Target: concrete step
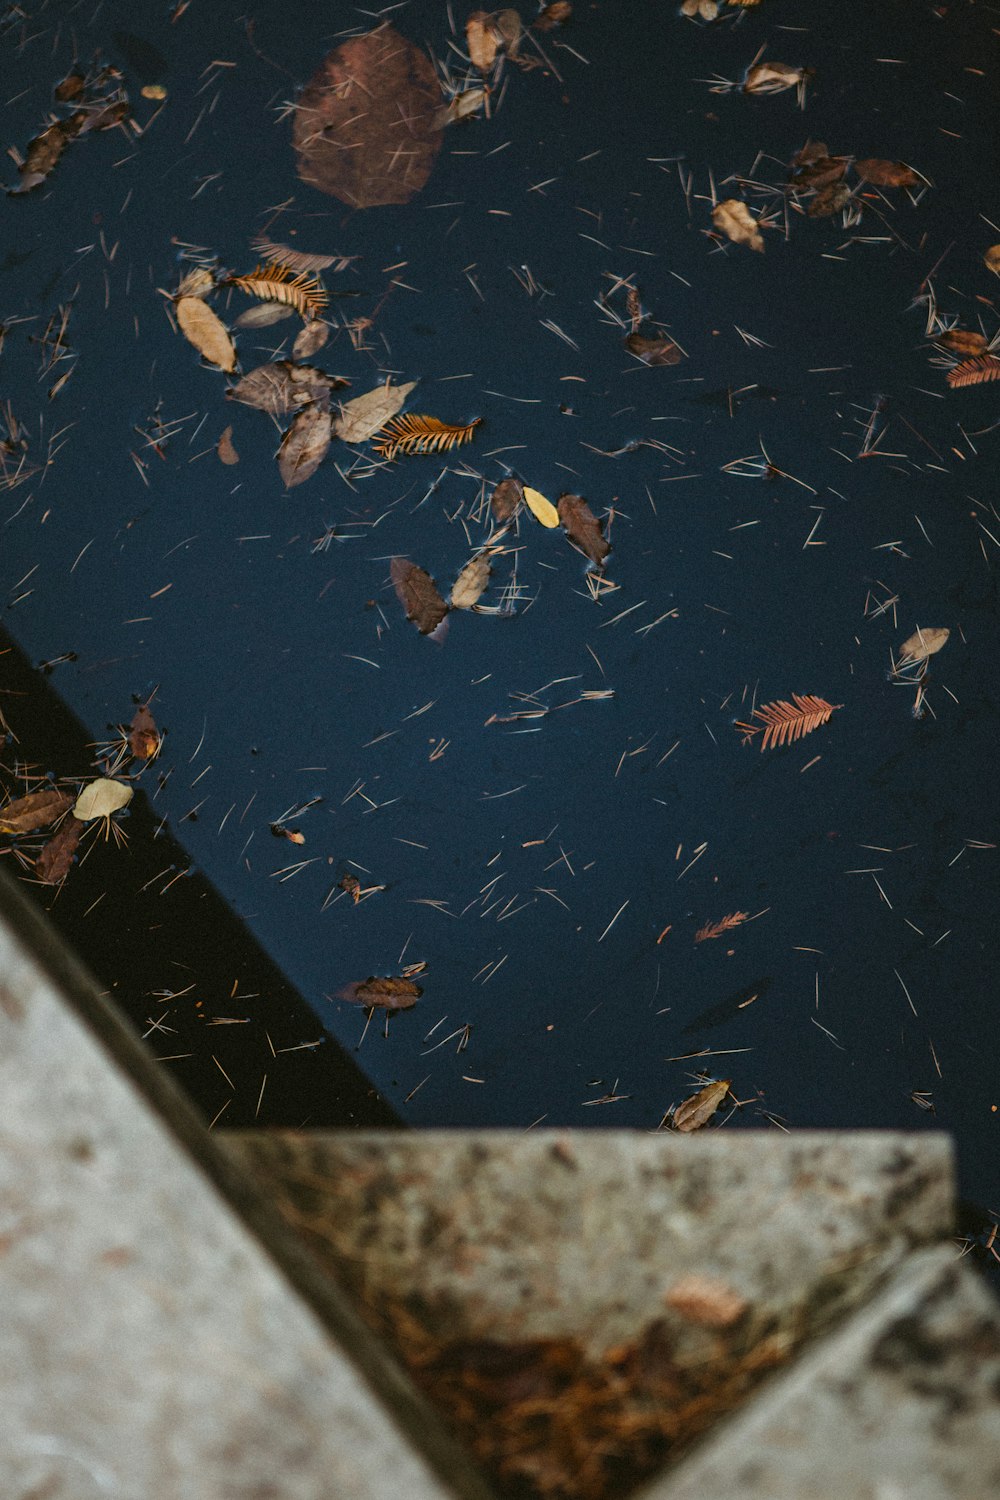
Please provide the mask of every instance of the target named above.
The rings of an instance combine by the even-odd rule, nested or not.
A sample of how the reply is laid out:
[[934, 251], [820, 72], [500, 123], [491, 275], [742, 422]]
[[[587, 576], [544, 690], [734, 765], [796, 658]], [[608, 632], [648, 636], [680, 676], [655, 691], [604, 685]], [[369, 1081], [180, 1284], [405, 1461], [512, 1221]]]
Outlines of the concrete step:
[[344, 1289], [483, 1464], [502, 1496], [533, 1492], [575, 1500], [617, 1496], [682, 1453], [701, 1433], [748, 1398], [765, 1376], [791, 1363], [800, 1349], [866, 1301], [912, 1250], [946, 1236], [953, 1220], [950, 1142], [941, 1134], [720, 1132], [696, 1136], [610, 1132], [499, 1132], [329, 1133], [250, 1132], [223, 1137], [231, 1156], [251, 1171], [333, 1280]]

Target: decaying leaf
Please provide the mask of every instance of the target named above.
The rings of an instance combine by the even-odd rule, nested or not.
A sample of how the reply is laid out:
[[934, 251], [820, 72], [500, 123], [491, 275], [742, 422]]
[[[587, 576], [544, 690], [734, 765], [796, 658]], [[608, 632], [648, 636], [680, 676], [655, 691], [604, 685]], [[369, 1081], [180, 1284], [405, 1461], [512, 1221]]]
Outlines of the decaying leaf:
[[134, 758], [145, 761], [154, 760], [160, 749], [160, 736], [154, 718], [147, 705], [141, 705], [136, 711], [131, 722], [128, 738], [129, 747]]
[[558, 498], [557, 514], [570, 541], [598, 566], [602, 565], [611, 549], [602, 532], [600, 524], [586, 501], [578, 495], [567, 493]]
[[996, 274], [1000, 275], [1000, 244], [996, 244], [988, 249], [984, 254], [983, 259], [988, 269]]
[[422, 987], [410, 979], [396, 976], [382, 977], [371, 976], [364, 981], [355, 983], [338, 992], [338, 998], [371, 1008], [380, 1008], [390, 1011], [404, 1010], [414, 1006], [423, 993]]
[[743, 244], [762, 254], [764, 250], [764, 242], [756, 221], [745, 203], [740, 200], [729, 199], [717, 204], [712, 213], [712, 220], [716, 229], [734, 243]]
[[229, 278], [226, 283], [263, 302], [274, 302], [293, 308], [306, 321], [320, 317], [329, 300], [325, 289], [319, 279], [304, 272], [295, 273], [291, 267], [278, 264], [262, 264], [246, 276]]
[[490, 555], [484, 552], [473, 557], [459, 572], [451, 591], [450, 604], [452, 608], [469, 609], [475, 605], [488, 585], [491, 573]]
[[728, 1093], [732, 1079], [712, 1082], [676, 1107], [672, 1119], [674, 1128], [680, 1132], [687, 1133], [705, 1125], [714, 1114]]
[[476, 87], [453, 96], [447, 105], [442, 106], [438, 113], [438, 124], [443, 127], [477, 115], [483, 108], [487, 98], [487, 92], [484, 88]]
[[1000, 358], [990, 354], [983, 354], [976, 357], [965, 360], [948, 371], [946, 381], [950, 388], [957, 388], [1000, 380]]
[[203, 299], [211, 293], [215, 286], [215, 279], [212, 273], [204, 267], [198, 266], [185, 273], [178, 287], [175, 297], [179, 299], [183, 297], [194, 297]]
[[237, 362], [237, 353], [231, 337], [222, 322], [214, 312], [200, 297], [181, 296], [175, 304], [178, 324], [185, 337], [202, 355], [208, 362], [228, 373], [233, 371]]
[[402, 454], [432, 454], [460, 446], [470, 441], [476, 428], [483, 422], [480, 417], [467, 424], [450, 424], [432, 416], [420, 414], [408, 414], [389, 420], [373, 447], [380, 456], [389, 461], [393, 461]]
[[743, 86], [744, 93], [772, 95], [797, 87], [803, 80], [806, 70], [800, 67], [795, 67], [775, 62], [761, 62], [749, 67]]
[[950, 638], [950, 629], [937, 627], [919, 627], [899, 648], [899, 663], [912, 663], [924, 660], [940, 651]]
[[830, 157], [825, 143], [810, 141], [794, 155], [788, 185], [794, 190], [820, 190], [840, 181], [846, 173], [849, 157]]
[[267, 327], [294, 316], [296, 309], [273, 302], [265, 302], [242, 311], [234, 321], [234, 326], [241, 329]]
[[695, 944], [720, 937], [726, 932], [742, 924], [748, 920], [749, 916], [748, 912], [735, 912], [725, 916], [717, 921], [707, 923], [695, 933]]
[[273, 264], [284, 264], [296, 272], [314, 273], [332, 268], [336, 273], [344, 270], [359, 257], [321, 254], [303, 252], [281, 243], [271, 242], [266, 236], [258, 236], [251, 243], [252, 248], [261, 259]]
[[134, 796], [132, 785], [112, 778], [101, 777], [91, 782], [84, 787], [73, 806], [72, 811], [74, 817], [82, 822], [88, 822], [103, 817], [107, 817], [127, 806]]
[[319, 319], [315, 319], [306, 323], [299, 332], [294, 342], [292, 351], [293, 359], [297, 361], [310, 358], [322, 348], [328, 340], [330, 331], [330, 325]]
[[546, 497], [536, 490], [530, 487], [524, 486], [522, 490], [523, 499], [534, 516], [545, 528], [554, 529], [560, 525], [559, 512]]
[[19, 167], [19, 181], [17, 187], [11, 191], [15, 194], [27, 193], [44, 182], [57, 163], [66, 147], [78, 132], [82, 123], [82, 118], [75, 115], [69, 120], [55, 122], [29, 142], [24, 160]]
[[652, 366], [665, 366], [677, 364], [683, 356], [681, 350], [673, 340], [666, 336], [649, 336], [635, 330], [623, 340], [626, 349], [646, 364]]
[[328, 404], [330, 390], [345, 385], [345, 381], [326, 375], [323, 371], [307, 365], [298, 365], [284, 361], [262, 365], [250, 372], [227, 391], [227, 398], [260, 409], [274, 416], [280, 415], [308, 402], [321, 406]]
[[715, 21], [718, 17], [720, 9], [720, 0], [682, 0], [681, 14], [687, 17], [700, 19], [709, 22]]
[[737, 722], [735, 727], [741, 731], [743, 744], [749, 744], [755, 735], [763, 731], [761, 750], [793, 743], [828, 722], [833, 712], [844, 706], [831, 704], [816, 695], [802, 695], [792, 694], [792, 703], [782, 699], [753, 709], [752, 718], [759, 719], [758, 723]]
[[426, 571], [408, 559], [396, 556], [391, 562], [391, 577], [397, 595], [409, 619], [415, 624], [422, 634], [429, 634], [435, 630], [448, 612], [448, 607], [436, 587], [434, 581]]
[[846, 207], [852, 197], [851, 189], [843, 182], [835, 182], [819, 190], [809, 205], [807, 212], [809, 217], [816, 218], [832, 216]]
[[524, 492], [520, 481], [512, 476], [498, 483], [492, 494], [490, 503], [493, 516], [496, 522], [503, 524], [513, 516], [524, 499]]
[[501, 40], [493, 28], [492, 19], [489, 13], [482, 11], [475, 11], [466, 20], [466, 43], [471, 64], [483, 73], [488, 73], [492, 68]]
[[862, 180], [878, 187], [914, 187], [920, 185], [921, 179], [909, 166], [902, 162], [872, 158], [859, 160], [854, 163], [855, 171]]
[[552, 3], [547, 4], [532, 23], [534, 28], [541, 31], [548, 31], [566, 22], [572, 13], [572, 5], [569, 0], [552, 0]]
[[45, 788], [9, 802], [0, 812], [0, 833], [15, 835], [24, 834], [49, 825], [65, 812], [73, 803], [72, 796], [54, 788]]
[[71, 817], [45, 844], [35, 860], [35, 872], [42, 883], [53, 885], [61, 883], [66, 877], [73, 863], [76, 850], [83, 833], [83, 822]]
[[330, 446], [332, 433], [332, 419], [329, 411], [314, 403], [306, 406], [297, 415], [283, 438], [278, 455], [279, 471], [286, 488], [292, 488], [308, 480], [323, 461]]
[[953, 353], [961, 355], [966, 358], [978, 356], [986, 352], [988, 346], [986, 337], [981, 333], [971, 330], [951, 329], [935, 337], [934, 342]]
[[221, 462], [229, 467], [239, 463], [239, 455], [232, 441], [233, 427], [228, 425], [220, 435], [217, 445], [217, 453]]
[[396, 387], [388, 383], [343, 404], [334, 420], [334, 431], [342, 441], [352, 444], [356, 444], [370, 439], [398, 412], [418, 382], [414, 381]]
[[372, 32], [348, 40], [331, 52], [302, 92], [295, 112], [293, 139], [298, 158], [298, 173], [306, 182], [356, 208], [407, 202], [425, 185], [440, 149], [442, 134], [438, 119], [441, 95], [436, 73], [428, 57], [390, 25], [382, 25]]
[[743, 1316], [748, 1306], [746, 1299], [727, 1283], [720, 1279], [692, 1272], [682, 1277], [670, 1287], [664, 1297], [665, 1305], [686, 1321], [703, 1327], [720, 1328], [729, 1327]]

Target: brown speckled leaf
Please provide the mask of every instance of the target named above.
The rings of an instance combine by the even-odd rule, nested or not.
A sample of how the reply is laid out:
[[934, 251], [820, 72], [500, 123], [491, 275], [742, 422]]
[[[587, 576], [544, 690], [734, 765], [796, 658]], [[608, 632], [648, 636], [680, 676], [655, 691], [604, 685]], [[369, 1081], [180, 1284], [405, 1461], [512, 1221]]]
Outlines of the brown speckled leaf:
[[352, 38], [330, 53], [303, 91], [295, 113], [293, 139], [298, 158], [298, 172], [304, 181], [356, 208], [407, 202], [426, 184], [443, 139], [438, 119], [442, 96], [433, 65], [426, 55], [387, 24], [366, 35]]
[[592, 561], [600, 567], [612, 549], [602, 533], [599, 522], [587, 503], [582, 497], [567, 493], [559, 498], [557, 507], [560, 520], [569, 539], [576, 546]]
[[35, 871], [42, 884], [58, 885], [65, 879], [74, 861], [75, 852], [83, 833], [84, 825], [78, 819], [69, 819], [55, 835], [44, 845], [35, 862]]
[[391, 576], [394, 587], [407, 616], [423, 634], [428, 634], [435, 630], [447, 614], [448, 608], [428, 573], [410, 560], [402, 557], [395, 557], [391, 564]]
[[338, 997], [351, 1003], [393, 1011], [412, 1008], [423, 993], [422, 987], [410, 979], [396, 976], [382, 977], [369, 976], [366, 980], [349, 985], [338, 993]]
[[27, 795], [10, 802], [0, 811], [0, 833], [18, 835], [42, 828], [53, 822], [72, 805], [74, 797], [51, 787]]
[[682, 359], [682, 352], [673, 340], [665, 336], [648, 336], [635, 331], [624, 340], [625, 347], [634, 355], [648, 365], [653, 366], [674, 365]]
[[704, 1126], [717, 1110], [729, 1091], [731, 1080], [722, 1080], [711, 1083], [678, 1105], [673, 1114], [674, 1128], [680, 1132], [687, 1133]]
[[287, 488], [295, 487], [310, 478], [325, 458], [331, 442], [331, 416], [329, 412], [312, 403], [299, 412], [283, 439], [278, 453], [279, 471]]
[[512, 517], [523, 501], [523, 486], [518, 479], [511, 477], [498, 483], [491, 497], [491, 507], [494, 519], [502, 524]]
[[322, 407], [328, 402], [330, 389], [346, 383], [313, 367], [282, 361], [260, 366], [251, 371], [226, 392], [228, 398], [275, 415], [282, 414], [310, 401]]

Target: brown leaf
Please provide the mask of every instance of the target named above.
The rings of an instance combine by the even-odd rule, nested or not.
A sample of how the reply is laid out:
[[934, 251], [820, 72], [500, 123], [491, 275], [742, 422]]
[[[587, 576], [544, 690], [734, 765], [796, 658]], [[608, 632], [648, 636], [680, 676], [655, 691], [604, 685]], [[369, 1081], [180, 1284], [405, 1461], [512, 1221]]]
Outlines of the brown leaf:
[[845, 174], [848, 162], [847, 157], [830, 157], [824, 142], [808, 142], [793, 158], [790, 185], [794, 190], [821, 189], [840, 181]]
[[673, 1114], [673, 1125], [676, 1130], [687, 1133], [703, 1126], [714, 1114], [728, 1093], [732, 1080], [724, 1080], [711, 1083], [678, 1105]]
[[681, 1277], [664, 1296], [664, 1303], [686, 1321], [704, 1327], [721, 1328], [730, 1326], [741, 1318], [747, 1309], [747, 1300], [721, 1279], [694, 1273]]
[[423, 993], [422, 987], [409, 979], [395, 976], [383, 977], [371, 976], [364, 981], [355, 983], [338, 992], [338, 998], [364, 1006], [394, 1011], [408, 1009], [414, 1006]]
[[741, 200], [729, 199], [717, 204], [712, 213], [712, 220], [715, 228], [734, 243], [747, 245], [756, 252], [764, 253], [764, 242], [756, 221], [745, 204]]
[[987, 339], [983, 334], [970, 330], [952, 329], [935, 338], [934, 342], [954, 353], [967, 357], [974, 357], [983, 354], [987, 348]]
[[475, 11], [466, 20], [466, 42], [471, 63], [482, 73], [488, 73], [493, 66], [500, 43], [500, 38], [493, 29], [490, 14], [483, 11]]
[[569, 18], [572, 12], [572, 5], [569, 0], [552, 0], [552, 3], [546, 5], [542, 11], [531, 24], [535, 29], [545, 32], [565, 23]]
[[465, 91], [454, 96], [447, 105], [442, 106], [438, 114], [438, 123], [443, 127], [453, 124], [477, 114], [483, 109], [487, 96], [487, 90], [477, 87]]
[[299, 366], [288, 362], [276, 362], [257, 367], [227, 391], [227, 398], [263, 410], [276, 417], [310, 401], [320, 407], [327, 405], [330, 390], [346, 383], [308, 365]]
[[57, 122], [49, 126], [39, 135], [29, 142], [24, 160], [18, 167], [20, 182], [12, 191], [16, 194], [27, 193], [44, 182], [57, 163], [66, 147], [82, 127], [84, 116], [78, 112], [68, 120]]
[[75, 800], [73, 796], [54, 788], [45, 788], [10, 802], [0, 811], [0, 833], [15, 835], [27, 833], [51, 824], [72, 805]]
[[989, 248], [984, 254], [983, 259], [988, 269], [996, 274], [1000, 275], [1000, 243]]
[[837, 181], [819, 191], [809, 205], [808, 216], [814, 218], [831, 216], [841, 211], [850, 200], [852, 195], [850, 190], [846, 184]]
[[452, 588], [450, 602], [451, 608], [470, 609], [476, 604], [488, 585], [491, 573], [491, 565], [488, 553], [480, 553], [465, 564], [458, 575]]
[[518, 479], [510, 477], [497, 484], [491, 497], [491, 509], [495, 521], [501, 524], [509, 520], [515, 513], [523, 501], [523, 487]]
[[567, 493], [560, 496], [557, 505], [559, 518], [570, 541], [598, 566], [602, 565], [611, 549], [601, 530], [600, 524], [585, 500], [578, 495]]
[[948, 628], [936, 627], [919, 628], [899, 648], [899, 663], [911, 663], [924, 660], [940, 651], [947, 642], [951, 633]]
[[308, 480], [323, 461], [330, 446], [332, 431], [330, 412], [315, 404], [310, 404], [300, 411], [284, 436], [278, 452], [279, 473], [287, 488], [292, 488]]
[[270, 326], [295, 315], [295, 308], [271, 302], [248, 308], [234, 320], [234, 326], [241, 328], [256, 328]]
[[207, 361], [228, 373], [232, 373], [237, 361], [236, 350], [228, 331], [211, 308], [198, 297], [181, 296], [175, 304], [178, 324], [185, 337], [203, 356]]
[[293, 357], [297, 361], [309, 358], [319, 351], [326, 343], [329, 337], [330, 328], [327, 322], [316, 319], [305, 324], [298, 334], [294, 342], [292, 351]]
[[312, 273], [331, 268], [336, 272], [341, 272], [359, 257], [320, 254], [314, 253], [305, 253], [281, 243], [272, 242], [264, 236], [258, 236], [251, 243], [253, 249], [265, 261], [282, 264], [298, 272]]
[[228, 425], [220, 435], [217, 445], [217, 454], [221, 462], [229, 467], [239, 463], [239, 455], [232, 441], [233, 427]]
[[946, 381], [950, 388], [957, 388], [989, 382], [1000, 379], [1000, 358], [990, 354], [985, 354], [965, 360], [949, 370], [946, 376]]
[[749, 914], [745, 912], [736, 912], [725, 916], [716, 922], [712, 923], [707, 923], [697, 931], [694, 941], [698, 943], [720, 937], [725, 933], [748, 920]]
[[915, 172], [903, 162], [872, 158], [859, 160], [854, 163], [855, 171], [862, 180], [879, 187], [911, 187], [918, 186], [921, 180]]
[[394, 557], [391, 564], [391, 575], [394, 588], [407, 616], [423, 634], [428, 634], [435, 630], [447, 614], [448, 608], [428, 573], [408, 559], [401, 557]]
[[631, 353], [648, 365], [653, 366], [674, 365], [682, 360], [682, 352], [673, 340], [666, 336], [648, 336], [638, 332], [633, 332], [624, 339], [624, 345]]
[[440, 148], [443, 134], [437, 120], [441, 97], [436, 71], [427, 56], [388, 24], [349, 40], [329, 54], [301, 94], [294, 118], [293, 140], [298, 157], [298, 171], [303, 180], [355, 208], [407, 202], [426, 184]]
[[54, 97], [57, 102], [69, 102], [78, 98], [84, 91], [86, 80], [84, 76], [76, 72], [71, 72], [54, 88]]
[[743, 87], [744, 92], [768, 95], [779, 93], [798, 86], [803, 80], [805, 69], [774, 62], [761, 62], [750, 67], [747, 72]]
[[753, 709], [752, 718], [760, 720], [757, 724], [737, 721], [735, 726], [741, 731], [743, 744], [749, 744], [755, 735], [763, 730], [761, 750], [793, 743], [828, 722], [833, 712], [844, 706], [831, 704], [816, 695], [804, 695], [792, 694], [792, 702], [780, 700]]
[[334, 420], [334, 432], [343, 441], [353, 445], [370, 439], [398, 412], [417, 383], [416, 381], [393, 387], [388, 383], [343, 404]]
[[35, 861], [35, 871], [42, 883], [53, 885], [61, 883], [66, 877], [73, 863], [76, 850], [84, 830], [84, 824], [75, 818], [67, 821], [42, 848]]
[[131, 722], [128, 739], [131, 752], [136, 759], [147, 761], [155, 758], [160, 748], [160, 738], [156, 723], [147, 705], [141, 705], [136, 711]]

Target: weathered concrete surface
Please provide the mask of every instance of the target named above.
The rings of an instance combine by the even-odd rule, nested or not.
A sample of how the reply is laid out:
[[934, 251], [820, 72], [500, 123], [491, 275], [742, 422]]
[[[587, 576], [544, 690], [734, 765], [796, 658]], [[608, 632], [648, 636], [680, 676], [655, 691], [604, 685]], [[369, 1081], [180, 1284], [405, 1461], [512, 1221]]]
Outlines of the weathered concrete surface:
[[618, 1132], [432, 1132], [407, 1134], [254, 1132], [224, 1136], [228, 1149], [263, 1176], [284, 1213], [339, 1281], [370, 1307], [403, 1300], [443, 1339], [577, 1337], [595, 1354], [641, 1334], [653, 1320], [667, 1320], [679, 1355], [697, 1360], [719, 1351], [719, 1324], [709, 1329], [684, 1311], [690, 1277], [709, 1278], [746, 1304], [746, 1312], [735, 1324], [741, 1348], [780, 1328], [793, 1343], [861, 1300], [908, 1249], [942, 1238], [952, 1227], [951, 1143], [942, 1134], [745, 1132], [696, 1136]]
[[739, 1495], [741, 1500], [982, 1500], [1000, 1493], [1000, 1305], [949, 1247], [914, 1256], [870, 1304], [855, 1314], [842, 1330], [824, 1340], [724, 1426], [716, 1429], [697, 1452], [668, 1477], [643, 1490], [636, 1500], [705, 1500], [706, 1496]]
[[[445, 1483], [422, 1455], [437, 1424], [359, 1324], [353, 1334], [356, 1351], [368, 1346], [367, 1375], [394, 1404], [394, 1417], [334, 1340], [315, 1308], [332, 1306], [346, 1338], [357, 1322], [334, 1288], [307, 1305], [272, 1257], [289, 1267], [300, 1253], [277, 1220], [268, 1255], [218, 1188], [232, 1168], [220, 1158], [211, 1181], [212, 1142], [110, 1013], [104, 1014], [71, 962], [53, 951], [48, 960], [66, 983], [58, 988], [5, 921], [0, 919], [0, 1489], [3, 1500], [357, 1500], [436, 1500], [485, 1494], [467, 1462], [441, 1441], [437, 1459], [455, 1482]], [[2, 906], [44, 951], [45, 931], [5, 888]], [[64, 997], [74, 987], [89, 1024], [83, 1024]], [[200, 1166], [177, 1137], [187, 1135]], [[306, 1264], [302, 1286], [316, 1273]]]

